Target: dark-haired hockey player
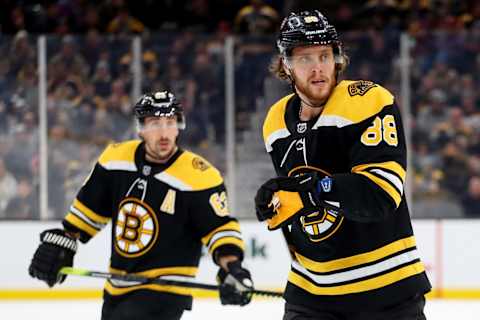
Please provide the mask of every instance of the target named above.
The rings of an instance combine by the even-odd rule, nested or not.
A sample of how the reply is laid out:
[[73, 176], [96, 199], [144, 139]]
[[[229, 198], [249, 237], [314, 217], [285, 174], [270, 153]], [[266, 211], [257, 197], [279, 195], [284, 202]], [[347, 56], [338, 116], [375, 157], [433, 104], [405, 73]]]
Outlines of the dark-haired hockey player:
[[[242, 266], [244, 246], [238, 221], [231, 217], [227, 203], [227, 196], [222, 177], [217, 169], [200, 156], [179, 148], [176, 143], [179, 130], [185, 127], [183, 111], [172, 92], [166, 91], [143, 95], [134, 107], [140, 139], [109, 145], [100, 156], [92, 172], [80, 190], [63, 221], [63, 229], [46, 230], [40, 234], [41, 243], [33, 256], [29, 270], [31, 276], [44, 281], [50, 286], [63, 282], [66, 276], [58, 276], [59, 268], [72, 265], [77, 246], [77, 238], [85, 244], [111, 221], [112, 229], [111, 272], [135, 274], [151, 277], [194, 277], [197, 272], [202, 244], [206, 246], [215, 263], [220, 266], [217, 278], [220, 284], [220, 297], [223, 304], [246, 305], [251, 299], [250, 291], [253, 287], [249, 271]], [[105, 285], [102, 319], [180, 319], [184, 311], [191, 309], [192, 301], [191, 291], [184, 287], [166, 286], [151, 284], [134, 285], [108, 280]]]
[[268, 181], [259, 188], [255, 199], [258, 220], [267, 220], [269, 230], [283, 228], [293, 259], [285, 295], [286, 302], [284, 319], [401, 320], [426, 319], [423, 312], [425, 301], [424, 296], [431, 288], [416, 246], [404, 193], [406, 170], [406, 149], [400, 112], [391, 93], [379, 85], [369, 81], [337, 81], [348, 60], [343, 51], [335, 29], [318, 10], [292, 13], [283, 20], [277, 42], [280, 55], [271, 65], [271, 71], [281, 78], [291, 82], [293, 93], [281, 99], [270, 108], [263, 127], [264, 142], [278, 176]]

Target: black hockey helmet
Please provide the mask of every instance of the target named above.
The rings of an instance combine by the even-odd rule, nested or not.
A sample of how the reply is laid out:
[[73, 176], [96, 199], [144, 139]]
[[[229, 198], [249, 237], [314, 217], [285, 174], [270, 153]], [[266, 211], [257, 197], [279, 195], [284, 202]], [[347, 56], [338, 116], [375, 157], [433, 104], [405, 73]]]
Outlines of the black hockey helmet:
[[134, 106], [134, 112], [139, 124], [143, 124], [145, 117], [171, 117], [177, 115], [178, 129], [184, 129], [186, 124], [182, 106], [178, 101], [173, 93], [169, 91], [156, 91], [158, 92], [144, 94], [136, 103]]
[[296, 12], [290, 13], [282, 22], [277, 40], [277, 47], [280, 54], [286, 58], [290, 55], [292, 50], [296, 47], [300, 46], [317, 45], [332, 45], [337, 63], [343, 63], [342, 45], [340, 41], [335, 27], [329, 23], [326, 17], [318, 10], [307, 10], [296, 13]]

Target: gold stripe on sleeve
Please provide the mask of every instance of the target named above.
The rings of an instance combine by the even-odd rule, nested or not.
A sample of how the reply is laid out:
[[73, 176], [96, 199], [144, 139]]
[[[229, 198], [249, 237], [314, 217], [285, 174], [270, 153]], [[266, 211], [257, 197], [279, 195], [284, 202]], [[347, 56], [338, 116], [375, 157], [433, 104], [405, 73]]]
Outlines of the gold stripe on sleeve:
[[71, 224], [90, 235], [91, 237], [95, 236], [98, 232], [98, 230], [90, 226], [90, 225], [86, 223], [75, 215], [71, 213], [68, 213], [65, 217], [64, 219]]
[[210, 246], [209, 251], [210, 254], [217, 248], [221, 246], [226, 244], [230, 244], [235, 245], [240, 248], [241, 248], [243, 252], [245, 249], [245, 245], [243, 241], [243, 240], [233, 237], [223, 237], [216, 241]]
[[406, 173], [405, 169], [397, 162], [393, 161], [387, 161], [389, 162], [377, 163], [373, 163], [358, 165], [352, 168], [350, 172], [357, 173], [358, 173], [362, 171], [366, 171], [369, 168], [375, 167], [376, 168], [382, 168], [395, 172], [401, 179], [403, 183], [405, 181]]
[[72, 205], [79, 210], [89, 218], [95, 222], [99, 223], [106, 224], [111, 220], [109, 219], [111, 218], [102, 216], [96, 213], [81, 202], [77, 199], [75, 199]]
[[382, 178], [380, 178], [368, 172], [361, 171], [356, 173], [360, 174], [365, 176], [375, 183], [385, 191], [394, 201], [397, 209], [401, 201], [402, 197], [398, 190], [394, 187], [388, 182]]
[[202, 238], [201, 240], [204, 245], [207, 245], [208, 243], [211, 239], [217, 232], [231, 230], [235, 231], [240, 232], [240, 226], [238, 222], [236, 221], [231, 221], [227, 223], [219, 227], [218, 227]]

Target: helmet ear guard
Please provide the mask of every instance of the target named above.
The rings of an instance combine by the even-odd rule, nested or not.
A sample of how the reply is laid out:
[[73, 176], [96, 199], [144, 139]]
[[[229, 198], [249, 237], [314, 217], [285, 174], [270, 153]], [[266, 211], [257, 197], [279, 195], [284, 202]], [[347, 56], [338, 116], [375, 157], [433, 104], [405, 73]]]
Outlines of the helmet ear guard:
[[338, 45], [333, 47], [334, 51], [335, 65], [335, 67], [337, 71], [337, 76], [345, 71], [346, 67], [348, 66], [349, 60], [348, 56], [344, 53], [342, 45], [339, 43]]

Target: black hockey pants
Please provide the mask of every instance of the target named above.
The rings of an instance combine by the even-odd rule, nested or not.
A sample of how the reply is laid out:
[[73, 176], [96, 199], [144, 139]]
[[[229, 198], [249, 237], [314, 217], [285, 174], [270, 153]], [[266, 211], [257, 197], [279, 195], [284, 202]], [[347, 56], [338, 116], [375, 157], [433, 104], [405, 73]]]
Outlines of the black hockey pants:
[[285, 312], [283, 320], [426, 320], [423, 310], [425, 305], [425, 299], [423, 295], [418, 295], [414, 297], [394, 306], [384, 309], [376, 311], [352, 312], [347, 311], [338, 312], [314, 310], [305, 306], [295, 305], [287, 303], [285, 305]]

